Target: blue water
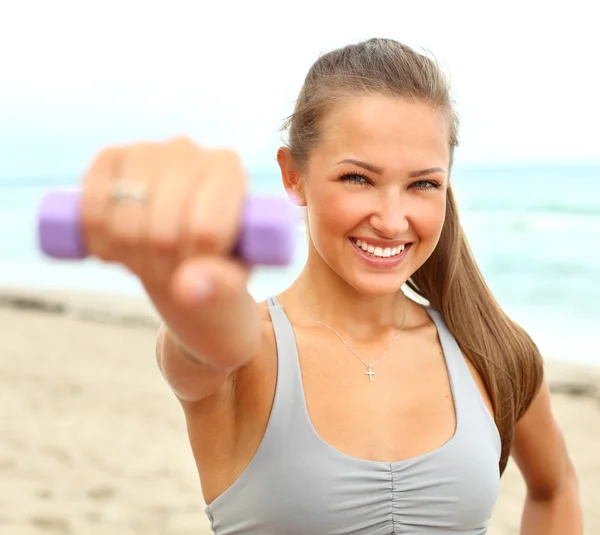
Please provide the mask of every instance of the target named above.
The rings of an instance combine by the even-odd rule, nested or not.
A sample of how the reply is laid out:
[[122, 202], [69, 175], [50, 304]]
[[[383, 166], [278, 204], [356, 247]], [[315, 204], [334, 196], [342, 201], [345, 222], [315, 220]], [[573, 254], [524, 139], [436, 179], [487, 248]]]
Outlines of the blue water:
[[[600, 364], [600, 344], [597, 331], [600, 324], [600, 166], [485, 168], [455, 168], [453, 178], [462, 222], [479, 265], [491, 289], [505, 310], [531, 334], [546, 356]], [[140, 294], [142, 290], [138, 282], [121, 267], [102, 264], [92, 259], [76, 263], [54, 261], [41, 256], [36, 247], [35, 214], [40, 197], [47, 188], [75, 186], [77, 181], [11, 179], [0, 177], [0, 284], [47, 288], [105, 291], [127, 294]], [[261, 298], [285, 288], [299, 272], [306, 253], [305, 239], [300, 238], [294, 263], [286, 269], [259, 269], [251, 276], [252, 293]], [[252, 191], [283, 193], [279, 176], [274, 169], [252, 174]], [[299, 224], [299, 235], [304, 232]]]

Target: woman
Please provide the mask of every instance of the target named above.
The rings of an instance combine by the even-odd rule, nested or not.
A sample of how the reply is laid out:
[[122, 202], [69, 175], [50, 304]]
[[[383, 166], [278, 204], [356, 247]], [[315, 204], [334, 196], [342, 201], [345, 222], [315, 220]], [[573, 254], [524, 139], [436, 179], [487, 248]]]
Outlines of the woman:
[[[311, 68], [289, 121], [289, 146], [280, 148], [277, 157], [288, 196], [305, 209], [310, 242], [306, 266], [289, 289], [259, 304], [246, 291], [247, 268], [230, 257], [245, 191], [244, 167], [232, 151], [206, 151], [185, 139], [108, 149], [99, 156], [84, 180], [83, 221], [88, 250], [103, 260], [123, 264], [139, 277], [165, 322], [157, 339], [157, 363], [184, 410], [208, 514], [215, 534], [297, 534], [484, 533], [498, 495], [499, 480], [511, 453], [528, 487], [522, 533], [576, 535], [582, 532], [576, 477], [551, 409], [540, 353], [527, 334], [504, 314], [482, 279], [460, 225], [451, 186], [451, 169], [458, 136], [458, 122], [444, 77], [432, 61], [394, 40], [373, 39], [324, 54]], [[139, 188], [131, 203], [115, 193], [129, 186]], [[413, 298], [401, 290], [406, 284]]]

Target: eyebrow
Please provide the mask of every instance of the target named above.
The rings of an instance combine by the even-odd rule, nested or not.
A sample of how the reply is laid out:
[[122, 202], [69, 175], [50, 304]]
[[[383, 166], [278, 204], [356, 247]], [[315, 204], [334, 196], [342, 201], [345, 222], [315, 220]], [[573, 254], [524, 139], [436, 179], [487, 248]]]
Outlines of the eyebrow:
[[[348, 163], [353, 164], [364, 169], [379, 175], [383, 174], [383, 168], [364, 162], [358, 160], [352, 159], [346, 159], [341, 161], [336, 164]], [[437, 167], [415, 171], [410, 172], [409, 175], [411, 178], [423, 176], [438, 172], [445, 173], [444, 169]]]

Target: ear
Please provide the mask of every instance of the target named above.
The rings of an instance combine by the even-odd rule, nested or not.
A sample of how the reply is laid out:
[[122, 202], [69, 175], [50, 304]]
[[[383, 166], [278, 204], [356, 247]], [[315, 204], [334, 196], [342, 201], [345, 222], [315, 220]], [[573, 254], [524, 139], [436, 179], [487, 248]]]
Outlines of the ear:
[[283, 184], [289, 197], [294, 204], [298, 206], [306, 206], [306, 202], [303, 190], [303, 183], [301, 174], [298, 170], [293, 158], [290, 150], [286, 147], [279, 147], [277, 154], [277, 160], [281, 170]]

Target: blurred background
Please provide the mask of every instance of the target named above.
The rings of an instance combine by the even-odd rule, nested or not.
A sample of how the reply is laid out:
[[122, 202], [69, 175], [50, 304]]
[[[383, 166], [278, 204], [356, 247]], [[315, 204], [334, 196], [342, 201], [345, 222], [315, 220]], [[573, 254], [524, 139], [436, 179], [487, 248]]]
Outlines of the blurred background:
[[[50, 188], [75, 187], [94, 154], [106, 145], [143, 139], [162, 139], [185, 133], [204, 145], [233, 147], [243, 155], [255, 192], [284, 193], [274, 154], [285, 136], [278, 129], [292, 109], [306, 72], [322, 52], [369, 37], [391, 37], [434, 54], [450, 78], [462, 125], [453, 178], [463, 225], [485, 278], [502, 306], [529, 332], [553, 367], [557, 412], [587, 477], [600, 478], [600, 467], [588, 451], [598, 439], [600, 410], [596, 397], [600, 315], [600, 69], [600, 40], [593, 2], [414, 2], [371, 0], [367, 3], [292, 1], [57, 1], [9, 0], [0, 5], [0, 307], [5, 348], [0, 341], [0, 429], [5, 445], [0, 460], [0, 533], [196, 534], [206, 526], [181, 416], [151, 365], [155, 322], [137, 281], [120, 268], [88, 260], [78, 263], [56, 262], [41, 256], [36, 244], [36, 210], [42, 194]], [[252, 292], [261, 298], [284, 289], [298, 273], [304, 259], [304, 239], [299, 239], [294, 265], [284, 269], [258, 269], [251, 278]], [[497, 534], [517, 533], [523, 488], [516, 478], [507, 484], [493, 528]], [[599, 509], [598, 497], [585, 493], [584, 501], [589, 511]], [[590, 523], [600, 532], [600, 521], [590, 513]]]

